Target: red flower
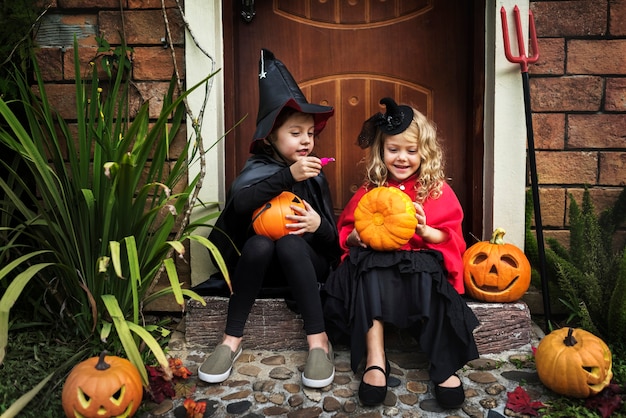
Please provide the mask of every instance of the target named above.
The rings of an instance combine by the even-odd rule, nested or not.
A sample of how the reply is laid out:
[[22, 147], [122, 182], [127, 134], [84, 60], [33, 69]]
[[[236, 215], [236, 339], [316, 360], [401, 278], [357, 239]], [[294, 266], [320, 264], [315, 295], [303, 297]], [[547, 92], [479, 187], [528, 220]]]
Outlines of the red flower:
[[173, 383], [174, 382], [166, 380], [160, 367], [146, 366], [148, 374], [150, 390], [149, 389], [148, 396], [156, 403], [161, 403], [167, 398], [174, 398], [176, 394]]
[[150, 389], [148, 395], [155, 403], [160, 403], [167, 398], [175, 398], [176, 396], [175, 384], [182, 379], [186, 379], [192, 374], [183, 364], [179, 358], [169, 358], [168, 362], [173, 375], [173, 380], [169, 380], [167, 379], [163, 370], [160, 366], [146, 366], [148, 374]]
[[512, 392], [508, 392], [507, 395], [508, 400], [505, 407], [515, 412], [526, 414], [534, 416], [539, 416], [537, 410], [546, 407], [544, 404], [538, 401], [531, 401], [530, 397], [526, 391], [519, 386]]
[[186, 398], [183, 405], [186, 410], [186, 418], [202, 418], [206, 410], [206, 402], [203, 401], [197, 402], [190, 398]]
[[186, 379], [192, 374], [191, 371], [184, 366], [181, 359], [177, 358], [169, 358], [168, 361], [169, 365], [172, 370], [172, 372], [175, 377], [179, 377], [183, 379]]

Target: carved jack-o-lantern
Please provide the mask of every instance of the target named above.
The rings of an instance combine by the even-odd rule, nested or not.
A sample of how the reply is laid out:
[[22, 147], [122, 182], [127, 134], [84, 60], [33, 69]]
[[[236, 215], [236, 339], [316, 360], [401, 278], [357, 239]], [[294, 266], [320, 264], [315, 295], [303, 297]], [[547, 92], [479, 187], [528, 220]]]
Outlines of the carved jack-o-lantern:
[[591, 333], [582, 329], [563, 328], [552, 331], [542, 339], [535, 353], [536, 370], [541, 381], [548, 388], [559, 394], [579, 398], [585, 398], [598, 393], [608, 386], [613, 376], [612, 367], [612, 355], [607, 345], [602, 340]]
[[92, 357], [76, 365], [70, 373], [64, 384], [62, 394], [62, 405], [66, 415], [69, 418], [81, 417], [90, 418], [132, 417], [140, 406], [143, 395], [143, 387], [140, 374], [130, 361], [116, 356], [105, 356], [105, 351], [98, 357]]
[[469, 296], [481, 301], [492, 302], [513, 302], [518, 300], [528, 289], [530, 285], [531, 273], [530, 263], [522, 250], [512, 244], [504, 243], [503, 238], [505, 231], [498, 227], [494, 232], [490, 241], [481, 241], [468, 248], [463, 256], [465, 289]]
[[286, 219], [286, 215], [292, 215], [297, 213], [289, 206], [293, 205], [305, 208], [304, 204], [300, 198], [291, 192], [285, 191], [272, 199], [264, 205], [253, 212], [253, 229], [257, 234], [267, 236], [273, 240], [277, 240], [290, 232], [285, 225], [292, 222]]

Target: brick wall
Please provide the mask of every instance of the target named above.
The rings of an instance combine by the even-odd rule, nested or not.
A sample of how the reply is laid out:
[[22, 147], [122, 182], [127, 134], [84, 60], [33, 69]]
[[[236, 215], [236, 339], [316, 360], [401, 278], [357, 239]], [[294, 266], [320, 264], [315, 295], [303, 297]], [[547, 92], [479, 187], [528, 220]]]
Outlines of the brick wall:
[[[36, 35], [37, 56], [48, 98], [64, 119], [68, 120], [70, 128], [77, 132], [71, 121], [75, 119], [76, 111], [75, 97], [74, 34], [77, 38], [82, 75], [90, 74], [92, 60], [98, 65], [96, 36], [104, 38], [113, 47], [120, 45], [122, 37], [133, 51], [132, 56], [133, 65], [129, 103], [131, 117], [145, 102], [149, 103], [150, 118], [158, 118], [162, 107], [162, 98], [167, 91], [172, 77], [175, 71], [174, 60], [169, 41], [174, 46], [178, 75], [184, 81], [185, 74], [184, 61], [184, 23], [175, 0], [165, 0], [166, 12], [171, 34], [168, 38], [160, 0], [39, 0], [44, 5], [52, 4], [45, 14]], [[172, 160], [176, 159], [184, 149], [187, 140], [186, 129], [183, 125], [170, 150]], [[184, 262], [176, 256], [177, 269], [180, 279], [187, 283], [191, 282], [187, 250]], [[149, 306], [155, 310], [178, 310], [177, 306], [161, 299]], [[161, 279], [157, 288], [166, 283], [168, 279]], [[102, 72], [101, 79], [107, 76]], [[185, 3], [180, 0], [181, 6]]]
[[[128, 45], [134, 49], [133, 57], [133, 71], [134, 101], [137, 105], [150, 100], [150, 116], [157, 117], [161, 108], [160, 99], [167, 90], [174, 68], [172, 53], [168, 46], [163, 13], [160, 0], [52, 0], [52, 6], [45, 15], [36, 39], [39, 46], [38, 57], [46, 86], [63, 117], [71, 117], [75, 112], [74, 102], [66, 99], [73, 97], [74, 61], [73, 34], [77, 34], [80, 60], [84, 75], [89, 69], [89, 63], [95, 57], [97, 47], [96, 36], [104, 37], [111, 45], [119, 45], [122, 33]], [[184, 79], [184, 23], [174, 0], [165, 0], [166, 10], [180, 78]]]
[[[568, 215], [569, 193], [573, 195], [577, 203], [581, 204], [584, 185], [588, 185], [595, 207], [599, 211], [613, 205], [618, 195], [626, 185], [626, 0], [577, 0], [573, 1], [535, 1], [530, 3], [535, 20], [540, 52], [539, 61], [530, 67], [532, 109], [543, 224], [546, 230], [545, 235], [554, 237], [566, 244]], [[626, 234], [622, 233], [618, 240], [621, 245], [626, 241]]]

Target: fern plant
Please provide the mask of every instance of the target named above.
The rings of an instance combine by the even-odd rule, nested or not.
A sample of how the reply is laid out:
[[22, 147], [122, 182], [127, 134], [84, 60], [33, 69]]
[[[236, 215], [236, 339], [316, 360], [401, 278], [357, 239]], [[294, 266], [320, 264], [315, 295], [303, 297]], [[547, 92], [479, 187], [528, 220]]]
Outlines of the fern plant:
[[[597, 216], [587, 187], [585, 189], [580, 207], [570, 193], [570, 239], [568, 249], [552, 238], [546, 239], [546, 273], [550, 291], [571, 313], [568, 322], [574, 321], [580, 327], [600, 336], [605, 340], [618, 343], [626, 341], [626, 334], [613, 330], [623, 330], [626, 323], [626, 252], [624, 247], [615, 249], [615, 234], [619, 227], [626, 219], [626, 187], [620, 194], [614, 206]], [[536, 270], [539, 263], [536, 238], [531, 228], [532, 195], [527, 192], [526, 207], [526, 233], [525, 252], [533, 268], [533, 283], [537, 283], [538, 277]]]

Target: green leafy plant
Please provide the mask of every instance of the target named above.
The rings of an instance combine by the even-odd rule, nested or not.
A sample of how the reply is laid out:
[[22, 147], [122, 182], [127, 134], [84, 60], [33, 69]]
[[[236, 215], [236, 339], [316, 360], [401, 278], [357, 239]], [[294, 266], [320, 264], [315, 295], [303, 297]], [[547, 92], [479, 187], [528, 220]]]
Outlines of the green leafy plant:
[[13, 65], [23, 68], [27, 67], [29, 63], [29, 36], [33, 27], [38, 21], [37, 15], [42, 11], [43, 7], [42, 2], [34, 2], [30, 0], [16, 0], [0, 2], [0, 37], [3, 41], [0, 45], [0, 93], [6, 97], [14, 97], [18, 95], [17, 88], [11, 76]]
[[[64, 415], [61, 405], [61, 390], [63, 383], [63, 378], [77, 362], [81, 360], [81, 342], [76, 339], [66, 339], [51, 327], [41, 327], [29, 326], [11, 335], [11, 347], [0, 369], [0, 416], [4, 418], [16, 416], [23, 418], [31, 417], [52, 418], [57, 418]], [[17, 311], [13, 317], [13, 322], [23, 323], [29, 319], [23, 316], [23, 312]], [[26, 406], [33, 398], [37, 404], [36, 408]]]
[[[570, 237], [569, 248], [566, 248], [554, 239], [547, 238], [546, 259], [546, 271], [551, 295], [557, 295], [559, 303], [563, 304], [571, 314], [567, 321], [599, 336], [609, 343], [625, 343], [626, 335], [616, 330], [623, 330], [626, 323], [626, 252], [624, 247], [616, 249], [614, 236], [619, 227], [626, 219], [626, 188], [622, 191], [613, 207], [604, 211], [598, 217], [591, 201], [589, 190], [585, 188], [581, 207], [570, 194]], [[537, 241], [530, 227], [530, 211], [532, 207], [532, 196], [527, 192], [527, 212], [525, 252], [534, 268], [538, 267]], [[535, 269], [533, 277], [533, 284], [539, 279]]]
[[[182, 307], [186, 296], [204, 302], [196, 293], [181, 287], [173, 258], [184, 254], [186, 241], [196, 241], [209, 250], [227, 279], [228, 274], [218, 249], [204, 237], [193, 233], [198, 227], [208, 225], [217, 212], [188, 224], [190, 198], [202, 177], [189, 178], [188, 168], [200, 158], [197, 146], [200, 127], [196, 122], [192, 138], [184, 143], [175, 157], [170, 154], [186, 118], [185, 99], [190, 92], [206, 83], [214, 74], [186, 91], [178, 91], [174, 78], [163, 100], [162, 111], [156, 120], [150, 120], [147, 102], [136, 109], [132, 107], [129, 50], [124, 46], [114, 49], [101, 40], [102, 46], [91, 64], [91, 78], [82, 80], [77, 43], [74, 44], [76, 121], [68, 121], [59, 116], [52, 107], [34, 59], [36, 86], [32, 89], [24, 74], [17, 69], [14, 74], [21, 96], [19, 101], [4, 102], [0, 97], [0, 142], [16, 153], [16, 159], [1, 162], [8, 175], [0, 180], [4, 196], [0, 203], [0, 262], [8, 267], [0, 271], [0, 283], [8, 290], [0, 302], [0, 354], [6, 349], [9, 324], [8, 313], [15, 300], [23, 294], [40, 314], [63, 328], [64, 332], [89, 342], [84, 355], [92, 355], [103, 349], [115, 354], [125, 353], [142, 374], [144, 385], [149, 385], [144, 363], [154, 357], [166, 371], [170, 368], [158, 340], [166, 331], [143, 323], [143, 305], [157, 298], [172, 294]], [[170, 284], [157, 292], [153, 288], [162, 274]], [[101, 81], [96, 68], [99, 60], [110, 76]], [[26, 179], [18, 168], [27, 170]], [[139, 350], [144, 343], [150, 350]], [[17, 117], [14, 108], [25, 116]]]

